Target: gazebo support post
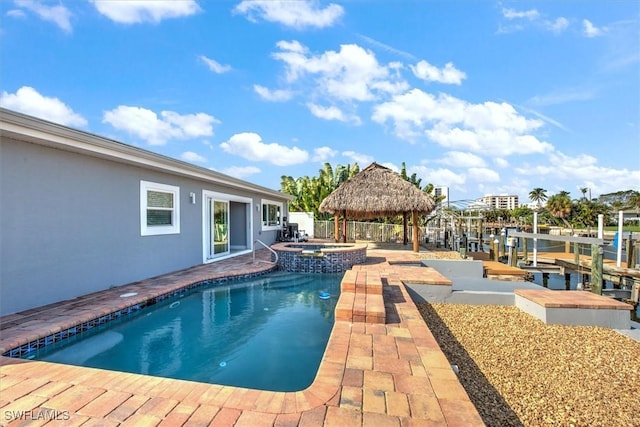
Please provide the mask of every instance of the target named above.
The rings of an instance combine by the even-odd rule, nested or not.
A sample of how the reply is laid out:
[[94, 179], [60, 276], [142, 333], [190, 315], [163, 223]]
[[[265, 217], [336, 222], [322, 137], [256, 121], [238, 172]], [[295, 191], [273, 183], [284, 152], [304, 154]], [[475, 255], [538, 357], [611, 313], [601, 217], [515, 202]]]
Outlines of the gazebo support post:
[[407, 245], [408, 243], [408, 214], [407, 212], [403, 212], [403, 245]]
[[339, 243], [339, 235], [340, 231], [339, 230], [339, 222], [338, 211], [334, 212], [334, 239], [335, 243]]
[[347, 212], [345, 209], [343, 212], [343, 243], [346, 243], [347, 241]]
[[419, 252], [419, 233], [418, 218], [418, 214], [416, 211], [412, 211], [413, 231], [413, 251], [415, 252]]

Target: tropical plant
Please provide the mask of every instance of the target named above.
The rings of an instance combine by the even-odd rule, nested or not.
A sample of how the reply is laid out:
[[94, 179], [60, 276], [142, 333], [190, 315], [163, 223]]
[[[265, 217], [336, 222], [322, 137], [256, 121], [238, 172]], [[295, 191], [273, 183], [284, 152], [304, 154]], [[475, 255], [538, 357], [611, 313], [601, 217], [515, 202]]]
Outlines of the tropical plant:
[[559, 220], [567, 227], [573, 229], [573, 228], [568, 220], [570, 216], [573, 209], [573, 205], [570, 197], [569, 196], [570, 192], [562, 191], [561, 192], [552, 196], [548, 198], [546, 207], [550, 214], [555, 218]]
[[587, 198], [586, 195], [588, 191], [590, 195], [589, 197], [589, 200], [591, 200], [591, 195], [590, 188], [586, 187], [581, 187], [580, 190], [582, 194], [583, 199], [585, 199], [586, 201]]
[[511, 217], [513, 217], [517, 223], [522, 225], [527, 224], [533, 224], [533, 212], [531, 208], [523, 205], [511, 210]]
[[537, 209], [539, 209], [543, 202], [547, 200], [548, 198], [546, 194], [546, 190], [542, 188], [538, 187], [539, 188], [535, 188], [530, 192], [529, 193], [529, 197], [532, 202], [535, 203]]
[[610, 211], [610, 208], [603, 204], [583, 197], [583, 198], [573, 205], [572, 219], [571, 220], [572, 225], [591, 229], [591, 227], [597, 226], [598, 220], [598, 216], [601, 214], [607, 217]]
[[343, 182], [355, 175], [360, 171], [359, 167], [357, 163], [350, 165], [337, 165], [334, 169], [329, 163], [325, 163], [319, 173], [317, 177], [313, 177], [305, 176], [297, 178], [286, 176], [281, 176], [281, 191], [296, 197], [289, 204], [289, 210], [293, 212], [313, 212], [316, 219], [324, 220], [329, 219], [333, 216], [328, 213], [323, 213], [319, 211], [319, 206], [325, 198]]
[[422, 190], [421, 184], [422, 180], [421, 178], [418, 178], [416, 173], [414, 173], [410, 176], [407, 175], [406, 166], [405, 162], [403, 162], [401, 167], [401, 171], [400, 174], [403, 179], [409, 182], [418, 188]]

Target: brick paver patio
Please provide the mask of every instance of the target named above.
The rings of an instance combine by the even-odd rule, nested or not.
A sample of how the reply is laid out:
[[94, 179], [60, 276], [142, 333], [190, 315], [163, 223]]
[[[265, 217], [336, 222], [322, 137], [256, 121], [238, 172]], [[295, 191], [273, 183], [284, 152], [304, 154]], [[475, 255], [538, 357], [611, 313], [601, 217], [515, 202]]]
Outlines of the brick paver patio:
[[[366, 264], [355, 267], [343, 284], [343, 290], [338, 305], [351, 307], [352, 313], [336, 311], [336, 320], [316, 378], [310, 388], [297, 392], [272, 392], [162, 378], [59, 364], [2, 357], [0, 361], [0, 407], [2, 411], [1, 425], [46, 425], [199, 426], [417, 426], [425, 425], [464, 426], [484, 425], [481, 419], [403, 285], [403, 274], [416, 275], [415, 269], [389, 264], [391, 260], [416, 260], [409, 250], [374, 250], [369, 250]], [[2, 318], [0, 345], [2, 352], [73, 325], [122, 308], [124, 304], [145, 300], [206, 278], [252, 273], [272, 268], [267, 262], [252, 263], [251, 256], [245, 255], [112, 289]], [[445, 278], [431, 268], [420, 268], [424, 283], [441, 283]], [[125, 292], [135, 292], [134, 300], [118, 297]], [[266, 250], [258, 252], [261, 259], [268, 259], [270, 254]]]

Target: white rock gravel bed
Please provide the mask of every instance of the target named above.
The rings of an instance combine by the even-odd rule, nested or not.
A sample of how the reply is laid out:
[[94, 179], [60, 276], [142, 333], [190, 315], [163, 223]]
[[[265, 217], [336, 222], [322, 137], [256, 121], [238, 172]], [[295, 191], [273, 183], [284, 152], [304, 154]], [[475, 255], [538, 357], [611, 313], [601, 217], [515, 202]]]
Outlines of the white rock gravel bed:
[[488, 426], [543, 426], [550, 425], [573, 426], [640, 426], [640, 343], [609, 329], [598, 327], [576, 327], [546, 324], [514, 307], [441, 304], [418, 304], [419, 309], [451, 363], [459, 366], [459, 378]]

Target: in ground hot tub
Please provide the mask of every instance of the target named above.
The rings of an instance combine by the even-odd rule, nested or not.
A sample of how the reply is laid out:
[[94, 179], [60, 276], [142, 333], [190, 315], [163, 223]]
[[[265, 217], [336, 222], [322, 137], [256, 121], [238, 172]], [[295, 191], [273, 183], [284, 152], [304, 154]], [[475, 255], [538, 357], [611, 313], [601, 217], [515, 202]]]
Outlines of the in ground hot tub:
[[278, 253], [278, 268], [285, 271], [294, 272], [319, 273], [340, 273], [349, 269], [355, 264], [363, 264], [366, 260], [366, 251], [367, 245], [355, 243], [351, 244], [329, 243], [298, 243], [285, 242], [272, 245], [271, 248]]

